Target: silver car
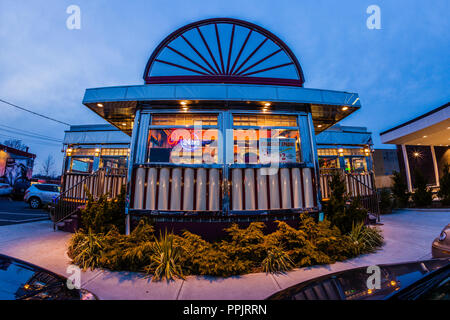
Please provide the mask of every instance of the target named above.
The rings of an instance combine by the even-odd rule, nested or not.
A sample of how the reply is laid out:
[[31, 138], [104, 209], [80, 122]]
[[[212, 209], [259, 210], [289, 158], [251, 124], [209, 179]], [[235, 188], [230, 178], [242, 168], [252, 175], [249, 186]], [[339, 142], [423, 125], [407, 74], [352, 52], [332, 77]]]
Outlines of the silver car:
[[54, 198], [58, 197], [60, 193], [60, 187], [55, 184], [34, 184], [26, 190], [24, 198], [25, 202], [29, 203], [31, 208], [36, 209], [43, 205], [50, 204]]

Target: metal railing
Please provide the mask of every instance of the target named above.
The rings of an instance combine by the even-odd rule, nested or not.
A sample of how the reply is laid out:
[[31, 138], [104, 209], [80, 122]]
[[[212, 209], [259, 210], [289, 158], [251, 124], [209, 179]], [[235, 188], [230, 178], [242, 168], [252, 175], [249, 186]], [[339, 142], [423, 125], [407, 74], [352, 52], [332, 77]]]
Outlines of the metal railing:
[[323, 200], [327, 200], [331, 195], [331, 189], [329, 184], [334, 174], [337, 172], [343, 177], [346, 187], [346, 192], [349, 198], [354, 199], [359, 199], [361, 206], [377, 217], [379, 221], [380, 208], [379, 210], [379, 197], [375, 185], [375, 181], [373, 172], [351, 173], [347, 173], [341, 169], [320, 169], [320, 181]]
[[50, 210], [50, 215], [51, 219], [55, 225], [73, 215], [79, 208], [87, 203], [88, 197], [88, 193], [92, 195], [94, 199], [98, 199], [102, 195], [107, 194], [109, 199], [115, 198], [120, 192], [123, 185], [126, 184], [126, 169], [108, 168], [101, 168], [91, 174], [69, 172], [65, 174], [62, 179], [62, 190], [59, 196], [53, 200]]

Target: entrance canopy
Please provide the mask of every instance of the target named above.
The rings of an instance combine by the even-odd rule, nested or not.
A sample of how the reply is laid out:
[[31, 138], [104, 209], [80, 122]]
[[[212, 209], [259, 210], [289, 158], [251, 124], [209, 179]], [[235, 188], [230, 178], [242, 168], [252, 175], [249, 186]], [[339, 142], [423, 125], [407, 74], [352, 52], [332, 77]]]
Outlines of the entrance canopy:
[[121, 130], [131, 135], [132, 127], [136, 108], [140, 105], [159, 107], [169, 106], [176, 107], [187, 105], [191, 108], [202, 108], [206, 109], [223, 108], [262, 108], [269, 105], [271, 110], [296, 109], [310, 110], [314, 122], [316, 133], [321, 132], [349, 115], [361, 107], [358, 94], [346, 92], [305, 88], [301, 87], [265, 85], [223, 84], [184, 84], [154, 84], [87, 89], [83, 100], [83, 104]]
[[446, 103], [446, 104], [416, 118], [406, 122], [384, 132], [380, 133], [382, 143], [401, 145], [423, 145], [446, 146], [450, 145], [450, 103]]

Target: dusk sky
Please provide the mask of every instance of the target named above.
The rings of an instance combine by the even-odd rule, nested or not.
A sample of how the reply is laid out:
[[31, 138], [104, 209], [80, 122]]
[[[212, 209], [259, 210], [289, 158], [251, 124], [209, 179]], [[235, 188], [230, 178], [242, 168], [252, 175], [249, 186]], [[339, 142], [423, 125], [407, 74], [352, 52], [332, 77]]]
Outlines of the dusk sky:
[[[103, 119], [96, 115], [81, 103], [86, 88], [107, 86], [143, 84], [142, 74], [149, 56], [161, 40], [174, 30], [188, 23], [211, 17], [232, 17], [255, 23], [271, 31], [287, 43], [299, 60], [306, 78], [304, 87], [355, 92], [360, 96], [362, 108], [340, 123], [347, 125], [366, 126], [372, 133], [376, 148], [392, 148], [392, 145], [382, 145], [379, 136], [380, 132], [444, 104], [450, 100], [450, 23], [448, 18], [450, 0], [420, 1], [383, 1], [375, 0], [335, 1], [239, 0], [177, 1], [49, 0], [42, 1], [0, 0], [0, 98], [71, 124], [85, 124], [104, 123]], [[0, 103], [0, 143], [11, 137], [22, 139], [37, 156], [34, 173], [39, 172], [42, 161], [51, 153], [55, 159], [55, 171], [60, 172], [62, 160], [62, 143], [45, 141], [20, 135], [16, 130], [24, 130], [62, 140], [67, 126], [43, 119]], [[81, 8], [81, 30], [70, 30], [66, 27], [67, 7], [73, 4]], [[369, 30], [366, 25], [368, 5], [377, 4], [381, 10], [381, 30]]]

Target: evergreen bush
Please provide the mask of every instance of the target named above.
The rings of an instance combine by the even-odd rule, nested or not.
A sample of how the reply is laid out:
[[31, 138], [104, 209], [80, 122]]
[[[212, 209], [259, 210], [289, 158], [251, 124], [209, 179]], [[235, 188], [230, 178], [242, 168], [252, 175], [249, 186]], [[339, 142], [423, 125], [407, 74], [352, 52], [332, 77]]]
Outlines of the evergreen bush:
[[404, 208], [408, 206], [408, 202], [410, 197], [410, 193], [408, 192], [407, 183], [406, 185], [404, 176], [399, 172], [395, 171], [394, 170], [392, 180], [393, 184], [392, 191], [394, 198], [395, 202], [394, 203], [395, 207], [400, 208]]
[[81, 225], [84, 230], [91, 230], [96, 233], [105, 233], [112, 229], [113, 226], [119, 229], [120, 232], [124, 232], [125, 228], [125, 198], [126, 194], [124, 185], [122, 186], [121, 191], [117, 198], [108, 201], [108, 194], [104, 194], [96, 201], [85, 185], [85, 191], [88, 197], [88, 200], [85, 208], [81, 210]]
[[412, 196], [414, 204], [417, 207], [421, 207], [430, 206], [432, 203], [432, 191], [428, 189], [427, 184], [426, 178], [424, 176], [419, 170], [415, 170], [414, 173], [415, 187], [416, 185], [415, 191]]
[[323, 209], [325, 214], [328, 218], [333, 226], [337, 226], [342, 233], [346, 234], [351, 231], [352, 225], [354, 223], [358, 223], [365, 220], [367, 216], [367, 210], [361, 207], [360, 202], [357, 198], [350, 201], [346, 193], [346, 187], [345, 182], [342, 176], [339, 172], [334, 172], [329, 184], [331, 192], [329, 200], [324, 202]]
[[384, 214], [389, 213], [392, 211], [392, 207], [393, 205], [391, 197], [391, 193], [389, 189], [387, 188], [381, 188], [379, 192], [379, 203], [380, 213]]
[[438, 193], [438, 197], [439, 196], [441, 200], [441, 204], [445, 206], [449, 206], [450, 204], [450, 163], [449, 165], [448, 163], [444, 165], [443, 171], [443, 175], [440, 179], [440, 189]]

